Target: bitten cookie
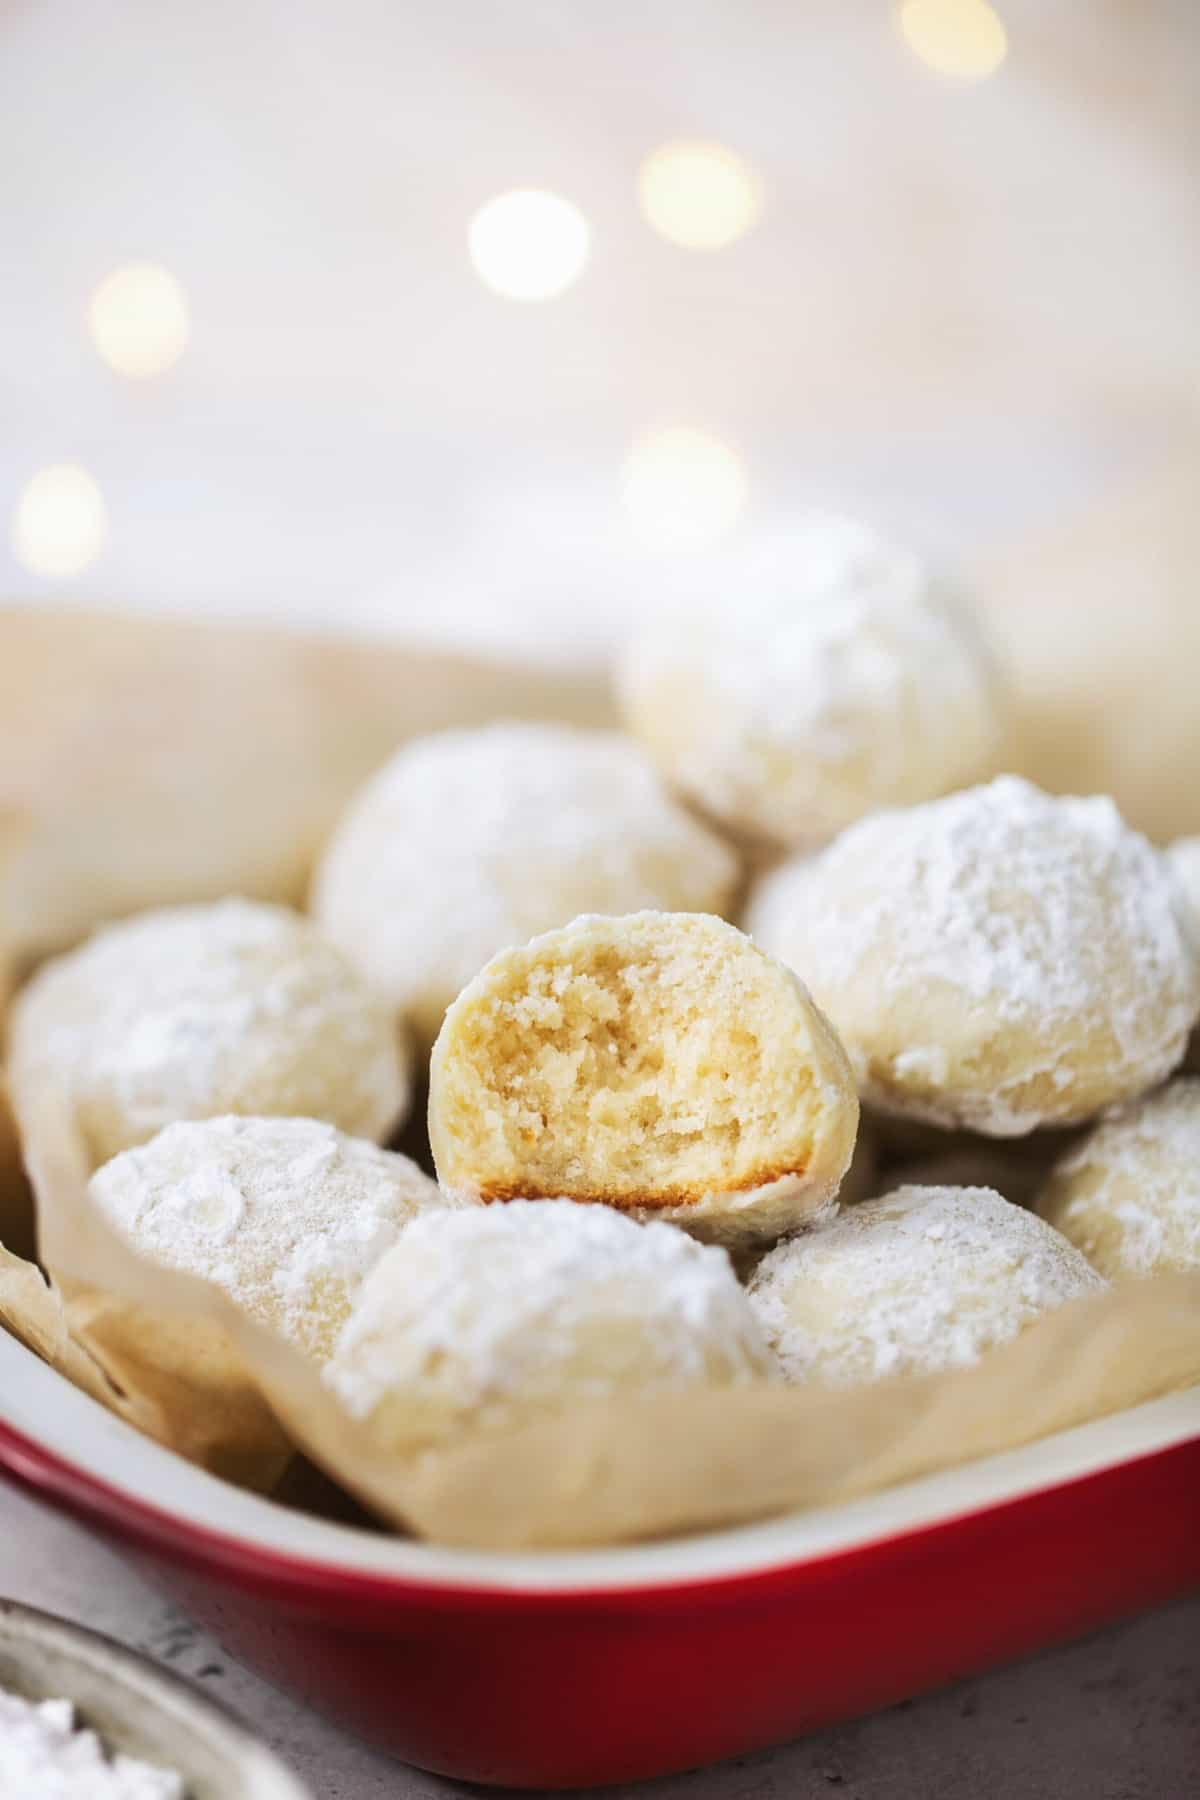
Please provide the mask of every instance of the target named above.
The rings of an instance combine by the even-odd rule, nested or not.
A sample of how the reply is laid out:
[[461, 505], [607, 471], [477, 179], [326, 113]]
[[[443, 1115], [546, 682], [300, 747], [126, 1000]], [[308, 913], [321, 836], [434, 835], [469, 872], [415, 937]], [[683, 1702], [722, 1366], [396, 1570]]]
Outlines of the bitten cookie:
[[1002, 736], [1002, 703], [997, 672], [971, 617], [911, 553], [855, 520], [821, 517], [807, 521], [728, 574], [736, 590], [690, 598], [686, 615], [671, 611], [649, 621], [629, 644], [619, 672], [619, 694], [626, 723], [673, 786], [733, 829], [791, 848], [819, 843], [879, 807], [923, 801], [990, 774], [997, 767]]
[[1074, 1247], [1038, 1218], [985, 1189], [909, 1187], [855, 1207], [830, 1224], [782, 1242], [757, 1267], [747, 1293], [787, 1378], [853, 1384], [905, 1373], [932, 1373], [974, 1363], [986, 1350], [1013, 1337], [1046, 1310], [1106, 1285]]
[[1101, 1123], [1057, 1164], [1037, 1202], [1040, 1214], [1067, 1237], [1103, 1275], [1111, 1279], [1200, 1267], [1200, 1078], [1182, 1078]]
[[450, 1007], [432, 1057], [429, 1126], [438, 1176], [450, 1190], [484, 1201], [553, 1197], [608, 1204], [639, 1217], [671, 1220], [697, 1235], [730, 1243], [770, 1238], [805, 1221], [831, 1202], [851, 1160], [859, 1114], [853, 1079], [839, 1040], [798, 980], [731, 926], [708, 915], [645, 912], [625, 917], [585, 917], [494, 958]]
[[845, 1041], [864, 1099], [882, 1112], [1000, 1137], [1023, 1135], [1039, 1126], [1076, 1124], [1152, 1088], [1179, 1064], [1200, 1005], [1200, 982], [1163, 860], [1106, 799], [1053, 799], [1020, 779], [1007, 778], [927, 805], [880, 814], [853, 827], [818, 857], [789, 864], [767, 877], [753, 896], [746, 923], [758, 943], [800, 971]]
[[374, 987], [431, 1045], [448, 1005], [494, 953], [586, 912], [630, 912], [646, 907], [721, 912], [729, 906], [740, 874], [735, 854], [668, 795], [648, 760], [636, 746], [616, 733], [514, 722], [435, 734], [406, 746], [372, 779], [346, 812], [319, 866], [312, 908], [326, 931], [362, 969]]
[[548, 1202], [427, 1215], [413, 1223], [369, 1277], [323, 1378], [383, 1448], [402, 1451], [443, 1441], [463, 1431], [519, 1426], [590, 1397], [710, 1384], [738, 1384], [769, 1375], [773, 1369], [751, 1307], [724, 1254], [662, 1223], [640, 1226], [605, 1208]]
[[300, 1116], [327, 1120], [354, 1135], [383, 1139], [409, 1104], [408, 1054], [391, 1015], [345, 958], [309, 921], [283, 908], [238, 901], [152, 911], [101, 931], [81, 948], [48, 964], [18, 997], [11, 1022], [10, 1065], [16, 1111], [23, 1086], [51, 1079], [65, 1088], [94, 1168], [173, 1122], [227, 1114]]
[[430, 1071], [430, 1136], [440, 1181], [473, 1200], [566, 1199], [603, 1202], [644, 1219], [669, 1219], [699, 1236], [727, 1242], [777, 1236], [831, 1203], [855, 1149], [858, 1104], [846, 1053], [798, 980], [731, 926], [703, 913], [634, 913], [624, 918], [586, 917], [494, 958], [447, 1012]]

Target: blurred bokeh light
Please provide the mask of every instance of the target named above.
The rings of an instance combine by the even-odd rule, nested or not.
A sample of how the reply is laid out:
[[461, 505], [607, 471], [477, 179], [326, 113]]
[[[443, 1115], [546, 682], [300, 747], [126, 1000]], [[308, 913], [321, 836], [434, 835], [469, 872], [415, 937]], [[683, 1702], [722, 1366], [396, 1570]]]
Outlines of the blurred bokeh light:
[[574, 205], [553, 193], [530, 189], [499, 195], [476, 212], [469, 229], [469, 244], [472, 261], [483, 282], [502, 296], [523, 300], [547, 300], [565, 291], [580, 276], [588, 256], [589, 234], [586, 220]]
[[717, 250], [731, 244], [752, 228], [763, 209], [762, 180], [738, 154], [719, 143], [677, 142], [664, 145], [649, 155], [641, 166], [638, 179], [639, 198], [647, 220], [657, 232], [677, 246], [694, 250]]
[[[142, 0], [0, 7], [0, 165], [9, 171], [0, 223], [0, 519], [11, 522], [32, 472], [72, 458], [98, 483], [114, 518], [105, 554], [69, 555], [71, 603], [271, 618], [596, 660], [674, 575], [696, 577], [696, 557], [664, 558], [660, 548], [733, 534], [736, 551], [813, 505], [863, 513], [950, 561], [1001, 548], [1200, 441], [1200, 7], [1192, 0], [822, 0], [611, 0], [603, 9], [457, 0], [414, 11], [376, 0], [218, 0], [195, 8]], [[633, 457], [629, 448], [655, 424], [713, 433], [737, 454]], [[0, 593], [54, 598], [54, 582], [0, 533]]]
[[91, 299], [88, 316], [91, 335], [101, 357], [117, 373], [137, 380], [157, 376], [176, 364], [189, 339], [189, 319], [186, 301], [180, 284], [168, 270], [153, 264], [137, 263], [118, 268], [100, 282]]
[[1009, 45], [1004, 23], [987, 0], [899, 0], [896, 11], [900, 33], [916, 57], [936, 73], [958, 80], [979, 81], [995, 73], [1004, 63]]
[[28, 572], [48, 580], [69, 579], [81, 573], [100, 556], [107, 538], [107, 517], [103, 497], [95, 479], [79, 465], [64, 463], [41, 469], [30, 479], [18, 497], [12, 521], [12, 545], [16, 558]]

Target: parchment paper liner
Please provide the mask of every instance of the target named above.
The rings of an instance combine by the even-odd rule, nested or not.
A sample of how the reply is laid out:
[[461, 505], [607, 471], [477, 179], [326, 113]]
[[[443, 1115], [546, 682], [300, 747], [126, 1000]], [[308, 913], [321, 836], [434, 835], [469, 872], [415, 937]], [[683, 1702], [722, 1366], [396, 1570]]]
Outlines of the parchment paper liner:
[[296, 903], [302, 900], [314, 858], [350, 795], [398, 744], [417, 733], [504, 716], [607, 722], [611, 710], [602, 673], [548, 669], [399, 643], [279, 629], [88, 611], [0, 607], [0, 938], [20, 972], [33, 959], [77, 941], [98, 922], [156, 905], [238, 896]]
[[[447, 1448], [414, 1447], [409, 1455], [384, 1454], [331, 1397], [310, 1364], [269, 1333], [247, 1321], [209, 1284], [147, 1265], [114, 1236], [86, 1201], [84, 1161], [60, 1096], [47, 1092], [20, 1098], [29, 1164], [41, 1210], [46, 1261], [73, 1280], [85, 1277], [115, 1298], [224, 1329], [294, 1440], [339, 1482], [382, 1516], [431, 1540], [485, 1548], [596, 1545], [752, 1520], [785, 1510], [835, 1502], [1016, 1445], [1200, 1382], [1200, 1273], [1172, 1275], [1126, 1285], [1061, 1307], [968, 1371], [851, 1390], [758, 1387], [663, 1393], [584, 1403], [558, 1418], [515, 1432], [468, 1436]], [[10, 1292], [6, 1315], [28, 1342], [29, 1333]], [[60, 1340], [56, 1366], [79, 1379]]]
[[[341, 1483], [382, 1515], [435, 1540], [484, 1547], [597, 1544], [740, 1521], [853, 1496], [1046, 1434], [1200, 1381], [1200, 1274], [1139, 1283], [1059, 1309], [970, 1372], [848, 1392], [766, 1389], [661, 1394], [581, 1405], [559, 1421], [399, 1457], [382, 1454], [333, 1401], [305, 1360], [244, 1318], [214, 1287], [141, 1261], [87, 1205], [85, 1163], [63, 1096], [40, 1085], [13, 1098], [39, 1203], [42, 1258], [62, 1284], [51, 1288], [32, 1264], [0, 1250], [0, 1320], [70, 1380], [162, 1443], [251, 1487], [270, 1488], [288, 1451], [279, 1424]], [[500, 714], [603, 719], [606, 707], [595, 686], [560, 676], [381, 644], [109, 615], [0, 612], [0, 978], [119, 911], [234, 892], [297, 900], [313, 853], [351, 789], [411, 732]], [[12, 1245], [27, 1218], [25, 1193], [0, 1101], [0, 1237]]]
[[[348, 797], [396, 745], [418, 732], [505, 715], [598, 723], [609, 717], [605, 685], [598, 676], [537, 668], [392, 642], [356, 641], [315, 633], [85, 611], [0, 607], [0, 1020], [12, 982], [47, 953], [69, 946], [102, 921], [151, 906], [237, 896], [302, 902], [311, 862]], [[14, 1327], [63, 1367], [69, 1341], [83, 1348], [90, 1390], [173, 1448], [257, 1488], [272, 1485], [289, 1452], [278, 1425], [221, 1332], [151, 1315], [96, 1287], [91, 1268], [61, 1266], [61, 1293], [12, 1272], [4, 1290]], [[4, 1076], [0, 1075], [0, 1242], [21, 1255], [33, 1255], [32, 1211]]]

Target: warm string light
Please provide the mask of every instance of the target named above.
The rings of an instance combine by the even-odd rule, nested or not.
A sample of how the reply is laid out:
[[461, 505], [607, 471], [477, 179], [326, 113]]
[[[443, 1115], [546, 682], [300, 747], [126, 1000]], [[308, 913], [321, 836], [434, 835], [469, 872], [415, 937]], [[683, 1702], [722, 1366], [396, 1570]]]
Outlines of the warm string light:
[[894, 12], [898, 29], [911, 52], [926, 66], [942, 76], [963, 81], [980, 81], [995, 73], [1007, 59], [1008, 39], [1003, 21], [987, 0], [900, 0]]
[[590, 235], [587, 221], [577, 207], [559, 196], [544, 190], [526, 189], [499, 195], [476, 212], [469, 226], [468, 241], [471, 260], [482, 281], [495, 292], [512, 299], [538, 301], [553, 298], [565, 291], [580, 275], [588, 258]]
[[165, 268], [152, 264], [130, 264], [114, 270], [97, 286], [88, 309], [88, 322], [96, 349], [113, 370], [126, 377], [144, 379], [166, 372], [182, 354], [190, 337], [187, 302], [178, 281]]
[[647, 221], [664, 239], [690, 250], [718, 250], [731, 244], [754, 227], [763, 209], [763, 187], [759, 176], [738, 154], [717, 142], [679, 141], [661, 146], [645, 158], [638, 173], [638, 197]]
[[683, 427], [671, 427], [650, 432], [635, 444], [625, 462], [622, 479], [622, 501], [638, 538], [654, 548], [677, 551], [704, 549], [728, 533], [742, 516], [749, 486], [742, 462], [734, 448], [709, 434]]
[[17, 560], [34, 575], [47, 579], [66, 579], [79, 574], [98, 558], [107, 540], [107, 516], [103, 496], [94, 478], [82, 466], [60, 463], [40, 470], [30, 479], [18, 498], [12, 522], [12, 547]]
[[[665, 549], [703, 548], [732, 530], [746, 505], [747, 479], [740, 457], [729, 445], [703, 432], [676, 426], [647, 434], [628, 454], [621, 479], [624, 504], [636, 533], [647, 543]], [[498, 195], [479, 209], [469, 224], [470, 260], [483, 283], [506, 298], [531, 301], [554, 298], [575, 283], [588, 261], [591, 231], [583, 214], [569, 201], [544, 189], [521, 189]], [[693, 250], [715, 250], [731, 244], [753, 227], [763, 210], [762, 182], [755, 171], [735, 152], [717, 143], [678, 141], [661, 146], [644, 159], [638, 178], [639, 201], [650, 225], [672, 243]], [[112, 370], [141, 380], [163, 373], [177, 361], [189, 342], [190, 324], [186, 298], [176, 278], [159, 265], [138, 263], [115, 268], [97, 287], [88, 306], [88, 325], [97, 351]], [[35, 575], [57, 580], [79, 574], [100, 556], [109, 534], [103, 495], [92, 476], [78, 465], [60, 463], [34, 474], [19, 497], [13, 518], [12, 541], [17, 559]]]

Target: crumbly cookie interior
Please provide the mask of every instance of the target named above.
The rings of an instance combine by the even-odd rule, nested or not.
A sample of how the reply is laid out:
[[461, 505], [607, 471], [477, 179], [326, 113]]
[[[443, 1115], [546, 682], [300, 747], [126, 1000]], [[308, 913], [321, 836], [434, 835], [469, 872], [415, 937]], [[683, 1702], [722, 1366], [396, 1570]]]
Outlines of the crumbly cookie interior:
[[442, 1119], [467, 1165], [483, 1172], [478, 1189], [486, 1200], [549, 1195], [665, 1206], [683, 1204], [717, 1187], [732, 1193], [805, 1171], [823, 1106], [811, 1063], [804, 1053], [804, 997], [782, 971], [731, 932], [670, 934], [641, 929], [622, 940], [583, 933], [559, 940], [552, 950], [512, 956], [497, 970], [485, 998], [455, 1019], [450, 1091], [442, 1094]]

